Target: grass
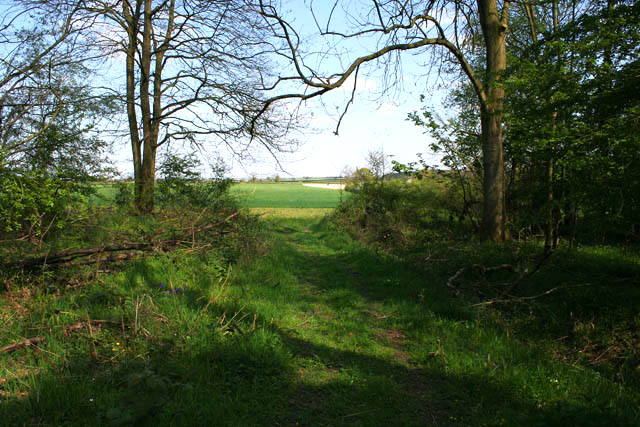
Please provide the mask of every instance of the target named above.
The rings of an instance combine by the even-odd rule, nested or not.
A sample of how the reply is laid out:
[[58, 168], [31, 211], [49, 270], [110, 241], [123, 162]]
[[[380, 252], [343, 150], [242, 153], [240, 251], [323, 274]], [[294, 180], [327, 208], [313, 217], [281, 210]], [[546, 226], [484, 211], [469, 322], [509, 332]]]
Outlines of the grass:
[[[249, 208], [287, 208], [310, 209], [331, 209], [336, 207], [342, 198], [346, 197], [347, 193], [337, 190], [303, 186], [303, 182], [299, 182], [241, 183], [233, 184], [231, 192], [243, 205]], [[111, 184], [96, 184], [96, 194], [89, 197], [89, 204], [97, 206], [104, 206], [111, 205], [115, 199], [117, 188]], [[332, 181], [324, 179], [321, 183], [328, 183]]]
[[[53, 272], [35, 277], [18, 274], [3, 276], [5, 290], [0, 297], [0, 347], [32, 337], [45, 337], [41, 345], [0, 354], [0, 425], [499, 425], [638, 425], [639, 409], [638, 353], [626, 354], [621, 349], [637, 352], [639, 316], [633, 301], [638, 301], [639, 253], [597, 246], [577, 252], [561, 251], [524, 286], [521, 292], [532, 295], [558, 285], [592, 284], [557, 292], [528, 304], [471, 306], [479, 300], [476, 292], [480, 277], [467, 277], [459, 283], [463, 296], [452, 299], [445, 283], [459, 268], [473, 264], [519, 263], [538, 252], [536, 245], [502, 246], [433, 241], [424, 249], [433, 255], [426, 263], [387, 254], [352, 239], [325, 216], [328, 208], [305, 209], [300, 206], [327, 203], [322, 189], [300, 189], [295, 184], [264, 184], [254, 194], [262, 205], [288, 187], [294, 193], [283, 206], [252, 207], [262, 217], [260, 236], [231, 260], [226, 250], [166, 252], [115, 267]], [[619, 340], [619, 345], [597, 347], [611, 338]], [[322, 200], [300, 201], [303, 194]], [[636, 348], [621, 344], [626, 340], [636, 344]]]
[[275, 208], [322, 209], [335, 208], [340, 201], [341, 197], [346, 197], [346, 193], [338, 190], [308, 187], [299, 182], [292, 183], [281, 183], [259, 184], [245, 183], [237, 184], [232, 187], [232, 194], [236, 195], [244, 205], [250, 208]]

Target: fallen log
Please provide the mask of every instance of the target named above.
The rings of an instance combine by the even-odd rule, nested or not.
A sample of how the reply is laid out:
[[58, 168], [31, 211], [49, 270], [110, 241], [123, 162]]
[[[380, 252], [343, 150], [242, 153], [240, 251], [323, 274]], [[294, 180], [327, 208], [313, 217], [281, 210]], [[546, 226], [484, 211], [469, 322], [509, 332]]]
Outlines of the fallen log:
[[[195, 234], [222, 226], [240, 213], [238, 212], [230, 215], [223, 220], [213, 224], [208, 224], [204, 226], [196, 228], [186, 228], [182, 231], [191, 230], [188, 234], [176, 239], [147, 242], [127, 242], [117, 245], [110, 245], [88, 248], [66, 250], [43, 256], [3, 264], [8, 268], [24, 268], [28, 269], [41, 268], [45, 266], [56, 267], [67, 267], [79, 265], [90, 265], [100, 263], [107, 263], [131, 259], [142, 256], [139, 252], [147, 252], [157, 250], [164, 250], [184, 244], [193, 245], [195, 241]], [[104, 257], [99, 257], [77, 261], [77, 259], [91, 256], [124, 251], [129, 251], [131, 252], [117, 254]], [[223, 229], [218, 232], [223, 235], [233, 232], [235, 230]]]

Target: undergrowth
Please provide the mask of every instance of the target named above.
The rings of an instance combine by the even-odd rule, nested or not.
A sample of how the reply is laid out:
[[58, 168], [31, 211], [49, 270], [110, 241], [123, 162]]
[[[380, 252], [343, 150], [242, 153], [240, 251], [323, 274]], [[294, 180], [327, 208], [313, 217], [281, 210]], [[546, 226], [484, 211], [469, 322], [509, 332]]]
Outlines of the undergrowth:
[[[327, 218], [325, 210], [261, 209], [259, 222], [254, 215], [223, 211], [166, 209], [149, 218], [136, 217], [114, 208], [94, 206], [56, 241], [5, 243], [3, 256], [15, 261], [29, 254], [28, 246], [37, 255], [106, 242], [113, 246], [124, 239], [166, 241], [180, 237], [181, 243], [166, 250], [159, 247], [123, 262], [99, 263], [58, 268], [15, 268], [3, 271], [0, 305], [0, 425], [510, 425], [637, 425], [639, 420], [638, 329], [640, 318], [633, 302], [638, 301], [639, 252], [616, 247], [583, 247], [578, 250], [559, 249], [549, 258], [540, 258], [542, 247], [534, 243], [497, 245], [469, 241], [463, 228], [453, 229], [445, 209], [424, 219], [421, 227], [392, 224], [405, 235], [398, 245], [376, 240], [359, 221], [356, 213], [343, 207]], [[369, 216], [367, 226], [383, 217]]]
[[[571, 249], [564, 246], [545, 256], [541, 242], [513, 242], [502, 245], [478, 242], [473, 239], [473, 223], [454, 220], [455, 207], [449, 206], [440, 195], [446, 190], [434, 183], [419, 185], [397, 181], [376, 183], [355, 189], [351, 198], [337, 208], [331, 220], [356, 238], [410, 265], [427, 277], [439, 277], [449, 296], [468, 308], [472, 321], [519, 339], [540, 354], [556, 363], [553, 369], [574, 371], [576, 377], [593, 375], [612, 382], [622, 389], [640, 390], [640, 317], [635, 303], [640, 297], [640, 253], [636, 246], [581, 246]], [[491, 351], [487, 349], [487, 365], [497, 369], [502, 363], [490, 360]]]

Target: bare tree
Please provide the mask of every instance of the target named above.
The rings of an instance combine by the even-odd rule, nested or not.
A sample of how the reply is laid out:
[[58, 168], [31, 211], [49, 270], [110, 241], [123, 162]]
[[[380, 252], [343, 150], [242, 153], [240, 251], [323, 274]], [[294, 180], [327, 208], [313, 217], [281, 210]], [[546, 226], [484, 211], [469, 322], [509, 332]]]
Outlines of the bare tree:
[[[286, 131], [294, 124], [275, 112], [275, 106], [262, 110], [264, 82], [269, 78], [269, 64], [266, 54], [273, 51], [273, 47], [265, 41], [263, 33], [265, 22], [242, 2], [215, 0], [201, 1], [179, 0], [122, 0], [118, 1], [86, 0], [84, 5], [87, 16], [94, 15], [99, 24], [95, 27], [102, 48], [108, 55], [123, 56], [121, 75], [126, 82], [122, 99], [125, 105], [134, 167], [136, 206], [140, 212], [153, 211], [156, 156], [159, 147], [172, 141], [183, 141], [195, 145], [214, 138], [226, 144], [238, 154], [250, 144], [257, 142], [273, 153], [287, 148]], [[257, 120], [251, 120], [257, 109], [267, 112]]]
[[[506, 66], [506, 38], [508, 25], [510, 1], [486, 0], [469, 1], [451, 0], [373, 0], [365, 2], [356, 2], [336, 0], [329, 5], [330, 9], [323, 22], [317, 19], [316, 9], [310, 4], [318, 32], [334, 50], [335, 56], [342, 59], [343, 67], [336, 67], [336, 61], [321, 61], [320, 55], [307, 51], [301, 32], [282, 12], [279, 3], [271, 0], [257, 0], [260, 13], [270, 25], [274, 37], [288, 49], [284, 57], [290, 65], [290, 74], [279, 77], [273, 86], [283, 88], [282, 93], [272, 96], [263, 108], [264, 112], [275, 102], [288, 99], [304, 100], [320, 96], [353, 81], [352, 97], [346, 104], [344, 113], [352, 101], [357, 87], [358, 73], [367, 65], [397, 72], [392, 66], [391, 58], [397, 58], [403, 53], [424, 53], [426, 66], [435, 58], [426, 50], [440, 46], [443, 63], [457, 64], [474, 88], [481, 111], [484, 207], [483, 212], [483, 229], [486, 237], [495, 241], [505, 240], [504, 170], [502, 124], [504, 90], [501, 79]], [[347, 60], [341, 43], [359, 39], [372, 48]], [[469, 59], [476, 49], [484, 49], [486, 60], [481, 69], [474, 69]], [[336, 23], [341, 10], [352, 25], [346, 30]], [[293, 81], [303, 85], [303, 90], [288, 90]], [[330, 64], [329, 69], [323, 68], [321, 64]], [[481, 35], [476, 31], [479, 26]]]
[[[30, 62], [14, 60], [24, 56], [22, 46], [4, 50], [5, 63], [13, 63], [1, 80], [3, 101], [10, 99], [9, 93], [15, 93], [11, 85], [28, 80], [29, 70], [43, 70], [48, 65], [42, 60], [46, 57], [51, 68], [59, 61], [81, 62], [94, 69], [105, 68], [104, 72], [87, 78], [87, 82], [104, 95], [119, 100], [126, 115], [126, 134], [130, 140], [134, 170], [136, 206], [141, 213], [153, 211], [157, 152], [163, 145], [178, 141], [194, 147], [213, 141], [225, 144], [237, 155], [244, 155], [255, 143], [260, 144], [273, 154], [291, 147], [292, 141], [286, 133], [297, 126], [290, 113], [275, 105], [264, 109], [265, 83], [271, 80], [269, 55], [274, 53], [274, 46], [264, 37], [266, 23], [245, 1], [209, 0], [13, 0], [21, 8], [17, 19], [32, 12], [44, 18], [41, 26], [50, 39]], [[26, 104], [21, 107], [23, 112], [33, 110]], [[255, 119], [257, 110], [266, 113]], [[70, 47], [59, 55], [62, 45]], [[48, 116], [55, 119], [55, 107]]]

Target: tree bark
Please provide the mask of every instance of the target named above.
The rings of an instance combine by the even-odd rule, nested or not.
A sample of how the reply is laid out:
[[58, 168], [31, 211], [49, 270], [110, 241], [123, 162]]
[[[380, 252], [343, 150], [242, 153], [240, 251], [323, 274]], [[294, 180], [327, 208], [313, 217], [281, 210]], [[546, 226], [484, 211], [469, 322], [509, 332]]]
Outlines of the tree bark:
[[140, 56], [140, 104], [143, 133], [143, 147], [142, 174], [140, 178], [140, 193], [139, 198], [136, 202], [138, 211], [145, 214], [153, 212], [154, 204], [155, 162], [157, 135], [153, 133], [154, 127], [152, 121], [152, 114], [149, 97], [150, 95], [152, 47], [151, 41], [153, 28], [152, 15], [152, 0], [144, 0], [143, 35]]
[[498, 242], [502, 242], [506, 239], [505, 228], [504, 177], [504, 164], [502, 122], [505, 92], [502, 81], [502, 74], [506, 68], [506, 36], [509, 7], [509, 2], [505, 1], [501, 14], [498, 14], [497, 0], [478, 0], [479, 15], [486, 48], [486, 100], [481, 106], [482, 143], [484, 172], [483, 181], [484, 202], [483, 213], [483, 230], [485, 238]]
[[132, 150], [134, 173], [134, 188], [136, 204], [141, 197], [143, 180], [141, 143], [139, 135], [136, 108], [135, 73], [135, 60], [140, 9], [140, 3], [136, 2], [136, 9], [133, 10], [129, 1], [124, 1], [122, 6], [125, 25], [126, 25], [128, 45], [126, 51], [126, 100], [129, 130]]

